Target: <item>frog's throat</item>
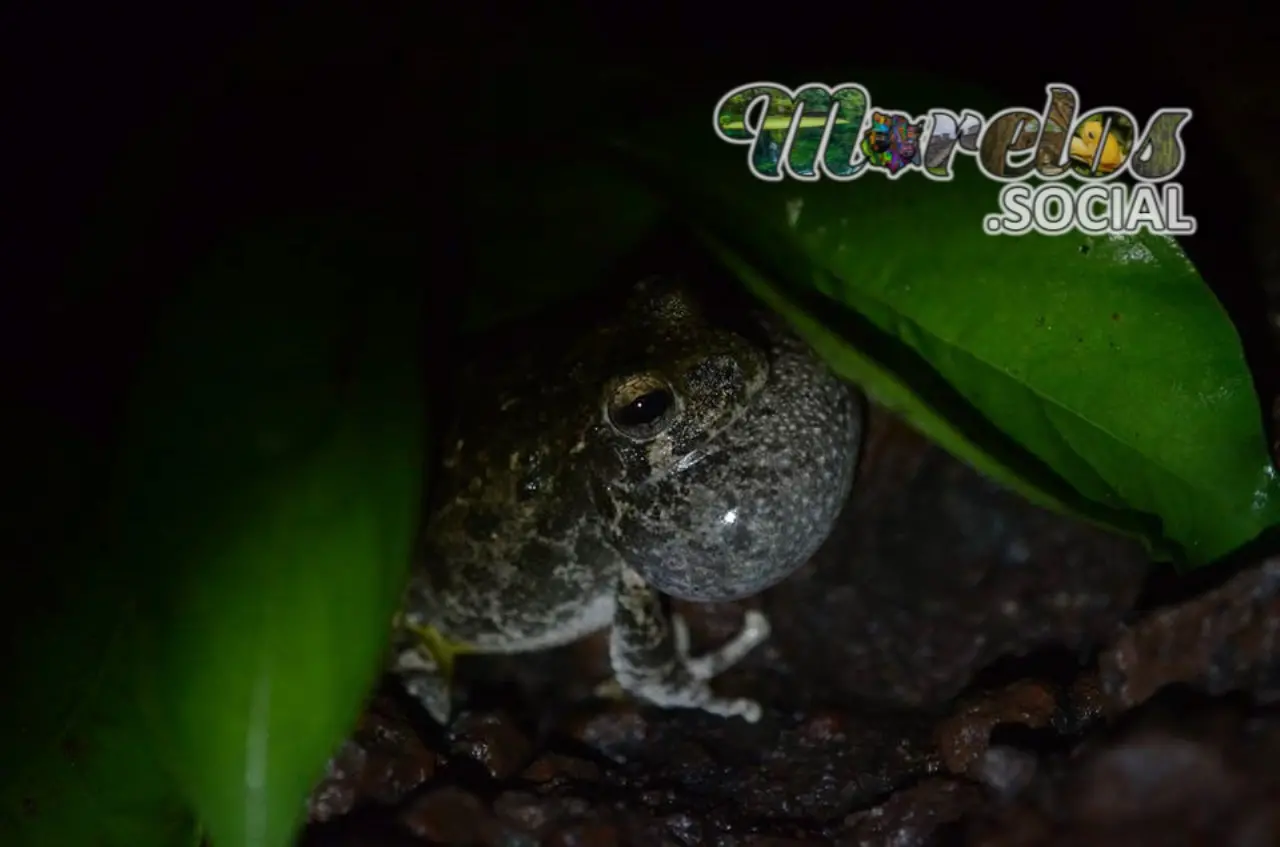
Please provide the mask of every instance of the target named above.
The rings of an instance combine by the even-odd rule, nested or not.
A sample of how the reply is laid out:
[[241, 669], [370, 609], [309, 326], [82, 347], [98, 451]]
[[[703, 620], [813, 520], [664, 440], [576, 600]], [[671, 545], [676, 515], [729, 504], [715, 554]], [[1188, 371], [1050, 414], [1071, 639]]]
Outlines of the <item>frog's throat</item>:
[[416, 641], [416, 648], [420, 651], [425, 652], [433, 661], [444, 679], [452, 680], [455, 663], [458, 656], [471, 652], [473, 648], [465, 644], [448, 640], [433, 627], [426, 625], [416, 625], [409, 622], [398, 613], [393, 624], [398, 630], [411, 634]]

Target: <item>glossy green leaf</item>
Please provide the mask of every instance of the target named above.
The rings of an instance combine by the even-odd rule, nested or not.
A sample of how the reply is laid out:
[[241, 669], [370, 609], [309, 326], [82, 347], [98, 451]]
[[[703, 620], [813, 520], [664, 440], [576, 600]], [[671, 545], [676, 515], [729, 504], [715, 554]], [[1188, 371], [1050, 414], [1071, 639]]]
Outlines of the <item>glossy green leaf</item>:
[[[564, 160], [542, 162], [536, 179], [514, 172], [498, 183], [477, 182], [477, 193], [493, 198], [519, 197], [522, 209], [556, 208], [539, 186], [557, 178], [555, 194], [573, 196], [582, 221], [655, 208], [653, 197], [692, 226], [752, 290], [793, 320], [837, 369], [958, 457], [1041, 504], [1144, 538], [1156, 556], [1191, 565], [1205, 564], [1237, 549], [1280, 521], [1280, 487], [1266, 455], [1258, 403], [1237, 334], [1216, 299], [1174, 241], [1145, 235], [1125, 238], [1023, 236], [996, 238], [982, 233], [982, 217], [997, 210], [998, 185], [982, 176], [970, 158], [959, 156], [954, 181], [939, 184], [912, 173], [892, 182], [874, 173], [850, 183], [761, 182], [748, 172], [746, 148], [725, 143], [712, 130], [712, 110], [719, 96], [744, 79], [726, 79], [724, 88], [645, 100], [650, 113], [659, 98], [670, 110], [637, 123], [630, 105], [647, 90], [633, 80], [598, 99], [594, 123], [600, 143], [581, 142]], [[873, 104], [920, 114], [935, 106], [993, 112], [1006, 105], [988, 94], [922, 77], [848, 72], [838, 76], [805, 75], [802, 81], [859, 82], [869, 89]], [[490, 292], [503, 291], [522, 271], [534, 279], [567, 267], [573, 230], [560, 217], [533, 212], [522, 217], [537, 223], [537, 244], [525, 252], [489, 251]], [[484, 237], [500, 243], [509, 227], [494, 227]], [[603, 148], [622, 152], [617, 158], [591, 156]]]
[[[911, 175], [892, 182], [874, 173], [849, 183], [763, 182], [747, 172], [744, 150], [719, 140], [709, 128], [710, 105], [704, 117], [645, 127], [616, 140], [632, 165], [663, 190], [745, 280], [798, 322], [835, 366], [956, 454], [1039, 501], [1145, 536], [1159, 552], [1191, 565], [1205, 564], [1240, 547], [1280, 521], [1280, 488], [1267, 456], [1258, 401], [1234, 326], [1178, 245], [1165, 237], [987, 236], [981, 230], [983, 216], [996, 210], [998, 187], [980, 174], [971, 159], [960, 158], [953, 181], [941, 184]], [[921, 113], [930, 107], [973, 108], [976, 103], [947, 95], [945, 87], [925, 88], [854, 78], [868, 86], [874, 104]]]
[[418, 504], [425, 433], [419, 367], [419, 283], [407, 274], [410, 251], [398, 240], [369, 236], [357, 222], [338, 220], [275, 225], [229, 243], [184, 289], [167, 315], [137, 395], [125, 457], [129, 479], [121, 515], [124, 557], [138, 560], [153, 581], [144, 597], [138, 667], [143, 706], [166, 764], [217, 844], [272, 847], [289, 845], [304, 813], [304, 802], [332, 749], [349, 731], [381, 667], [388, 627], [405, 579]]

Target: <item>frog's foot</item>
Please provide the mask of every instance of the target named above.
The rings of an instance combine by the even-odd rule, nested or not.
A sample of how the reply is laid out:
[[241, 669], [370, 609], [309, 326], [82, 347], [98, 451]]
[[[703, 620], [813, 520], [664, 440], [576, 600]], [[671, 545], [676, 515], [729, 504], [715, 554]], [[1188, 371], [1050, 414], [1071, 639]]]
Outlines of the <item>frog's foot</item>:
[[673, 615], [671, 620], [676, 651], [691, 676], [701, 680], [709, 680], [734, 666], [756, 647], [768, 639], [771, 629], [768, 619], [762, 612], [753, 609], [746, 611], [742, 628], [734, 638], [711, 653], [696, 658], [689, 656], [690, 642], [688, 626], [682, 615]]
[[[690, 638], [688, 625], [683, 616], [676, 614], [671, 617], [672, 634], [677, 655], [691, 676], [696, 680], [709, 681], [738, 663], [752, 650], [767, 639], [771, 632], [768, 617], [756, 610], [747, 610], [741, 631], [735, 638], [711, 653], [696, 658], [690, 656]], [[618, 700], [627, 697], [627, 692], [614, 676], [596, 686], [594, 694], [601, 699]]]
[[712, 653], [696, 658], [688, 657], [689, 641], [687, 625], [679, 617], [669, 618], [662, 606], [661, 596], [630, 568], [624, 568], [618, 591], [610, 643], [610, 657], [617, 685], [631, 695], [664, 708], [691, 708], [726, 717], [741, 717], [749, 722], [756, 722], [762, 713], [759, 704], [752, 700], [718, 697], [710, 689], [709, 680], [739, 661], [769, 635], [769, 625], [760, 612], [749, 612], [742, 631], [731, 641]]
[[632, 696], [663, 708], [680, 708], [695, 709], [724, 717], [740, 717], [751, 723], [758, 721], [761, 715], [761, 707], [756, 701], [742, 698], [726, 698], [715, 695], [706, 680], [695, 678], [683, 664], [674, 664], [663, 668], [615, 667], [617, 686]]
[[615, 676], [604, 680], [597, 685], [594, 690], [594, 695], [598, 698], [608, 700], [622, 700], [627, 697], [627, 693]]
[[452, 692], [447, 675], [442, 672], [439, 665], [426, 650], [415, 647], [399, 651], [396, 655], [391, 668], [399, 677], [406, 691], [423, 706], [432, 719], [447, 726], [452, 708]]

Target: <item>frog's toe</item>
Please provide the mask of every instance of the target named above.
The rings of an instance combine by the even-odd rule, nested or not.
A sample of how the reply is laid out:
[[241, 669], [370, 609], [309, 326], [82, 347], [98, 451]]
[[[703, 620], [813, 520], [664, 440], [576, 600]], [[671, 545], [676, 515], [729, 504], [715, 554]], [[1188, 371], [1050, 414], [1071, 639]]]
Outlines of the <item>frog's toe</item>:
[[690, 631], [687, 622], [681, 614], [672, 614], [671, 621], [673, 642], [677, 655], [683, 659], [687, 659], [689, 655], [691, 642]]
[[754, 700], [739, 698], [734, 699], [724, 698], [715, 698], [702, 708], [706, 711], [726, 718], [739, 717], [749, 723], [755, 723], [759, 721], [762, 711], [760, 704]]
[[767, 616], [761, 611], [754, 609], [750, 609], [745, 612], [743, 628], [738, 638], [751, 639], [753, 646], [757, 645], [768, 639], [771, 634], [771, 625]]
[[685, 663], [690, 675], [699, 680], [710, 680], [739, 662], [756, 647], [769, 638], [771, 627], [767, 617], [759, 610], [748, 610], [745, 615], [743, 627], [733, 639], [715, 651], [696, 658], [686, 658]]
[[606, 700], [621, 700], [626, 698], [626, 692], [617, 679], [610, 677], [597, 685], [594, 690], [594, 695], [598, 698]]
[[758, 721], [761, 714], [761, 708], [757, 702], [748, 699], [719, 697], [715, 695], [705, 681], [689, 678], [648, 678], [637, 676], [619, 679], [620, 687], [642, 700], [663, 708], [676, 708], [695, 709], [722, 717], [740, 717], [751, 723]]
[[444, 681], [438, 678], [419, 676], [411, 676], [404, 679], [405, 690], [424, 708], [432, 719], [443, 726], [447, 726], [450, 718], [452, 709], [451, 694], [449, 687]]
[[403, 651], [397, 655], [393, 667], [407, 693], [425, 709], [431, 718], [442, 725], [448, 725], [452, 710], [452, 691], [449, 681], [429, 654], [417, 649]]

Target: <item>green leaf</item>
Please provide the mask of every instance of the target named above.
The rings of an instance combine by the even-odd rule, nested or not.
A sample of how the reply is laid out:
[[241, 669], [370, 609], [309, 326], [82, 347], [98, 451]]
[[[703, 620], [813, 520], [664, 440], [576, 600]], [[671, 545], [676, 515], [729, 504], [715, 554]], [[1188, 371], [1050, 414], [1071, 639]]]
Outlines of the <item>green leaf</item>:
[[[703, 115], [630, 133], [619, 140], [631, 166], [663, 191], [747, 283], [795, 321], [835, 366], [957, 455], [1036, 500], [1148, 538], [1157, 552], [1194, 566], [1208, 563], [1241, 547], [1280, 521], [1280, 487], [1267, 455], [1259, 405], [1234, 326], [1176, 242], [1162, 237], [1087, 238], [1080, 236], [994, 238], [981, 232], [983, 216], [995, 210], [998, 186], [984, 178], [970, 159], [958, 158], [954, 180], [939, 184], [913, 174], [893, 182], [871, 173], [850, 183], [763, 182], [747, 172], [743, 150], [716, 139]], [[934, 88], [853, 77], [870, 89], [873, 105], [922, 113], [931, 107], [974, 108], [975, 103]]]
[[124, 585], [98, 558], [90, 560], [102, 577], [68, 566], [79, 577], [74, 586], [57, 585], [57, 576], [39, 586], [38, 593], [28, 598], [45, 618], [29, 622], [17, 636], [20, 655], [6, 664], [7, 694], [3, 709], [5, 762], [0, 817], [0, 843], [17, 847], [89, 843], [106, 847], [192, 847], [200, 835], [182, 795], [174, 789], [153, 752], [148, 726], [139, 714], [132, 684], [131, 608]]
[[348, 733], [381, 667], [390, 622], [406, 578], [421, 483], [425, 431], [420, 374], [420, 286], [411, 276], [411, 249], [351, 220], [300, 221], [266, 227], [229, 243], [183, 290], [167, 315], [137, 393], [125, 457], [128, 479], [120, 517], [124, 557], [149, 575], [137, 648], [143, 706], [169, 770], [217, 844], [271, 847], [289, 845], [304, 814], [304, 801], [334, 746]]
[[[997, 238], [982, 233], [982, 217], [997, 210], [998, 185], [982, 176], [970, 158], [958, 155], [954, 180], [940, 184], [913, 173], [892, 182], [873, 172], [850, 183], [761, 182], [748, 172], [746, 148], [725, 143], [712, 130], [711, 113], [719, 97], [740, 79], [727, 79], [721, 89], [683, 87], [664, 113], [637, 124], [631, 104], [673, 84], [616, 78], [600, 85], [610, 93], [592, 98], [598, 143], [585, 139], [568, 155], [540, 160], [535, 181], [525, 172], [475, 186], [492, 208], [509, 196], [521, 197], [521, 220], [546, 221], [529, 251], [489, 251], [484, 266], [491, 280], [478, 297], [504, 297], [512, 280], [573, 271], [573, 228], [548, 211], [562, 205], [542, 185], [575, 197], [576, 220], [605, 221], [620, 210], [662, 210], [684, 219], [755, 293], [793, 320], [834, 367], [955, 455], [1036, 502], [1147, 540], [1156, 556], [1194, 567], [1240, 548], [1280, 521], [1280, 487], [1267, 456], [1258, 402], [1234, 326], [1175, 241], [1146, 235], [1116, 239], [1033, 235]], [[1015, 104], [996, 102], [985, 92], [911, 75], [845, 73], [837, 76], [806, 74], [792, 80], [862, 83], [875, 106], [921, 114], [932, 108], [995, 110]], [[488, 242], [502, 243], [513, 222], [484, 229]], [[637, 232], [658, 215], [628, 218]]]
[[[155, 757], [148, 724], [138, 711], [133, 682], [132, 630], [136, 595], [136, 572], [111, 560], [105, 548], [112, 525], [102, 506], [110, 489], [111, 445], [102, 410], [91, 400], [95, 386], [85, 385], [82, 368], [36, 367], [42, 382], [28, 386], [34, 395], [16, 404], [10, 421], [20, 433], [7, 439], [8, 502], [0, 512], [7, 525], [4, 583], [0, 590], [0, 652], [5, 673], [5, 695], [0, 698], [0, 747], [5, 753], [0, 773], [0, 843], [16, 847], [79, 844], [107, 847], [190, 847], [200, 837], [192, 813]], [[38, 363], [65, 342], [84, 350], [75, 315], [87, 306], [74, 298], [84, 292], [70, 282], [58, 293], [69, 294], [74, 305], [63, 337], [46, 338], [47, 347], [30, 350], [31, 359]]]

